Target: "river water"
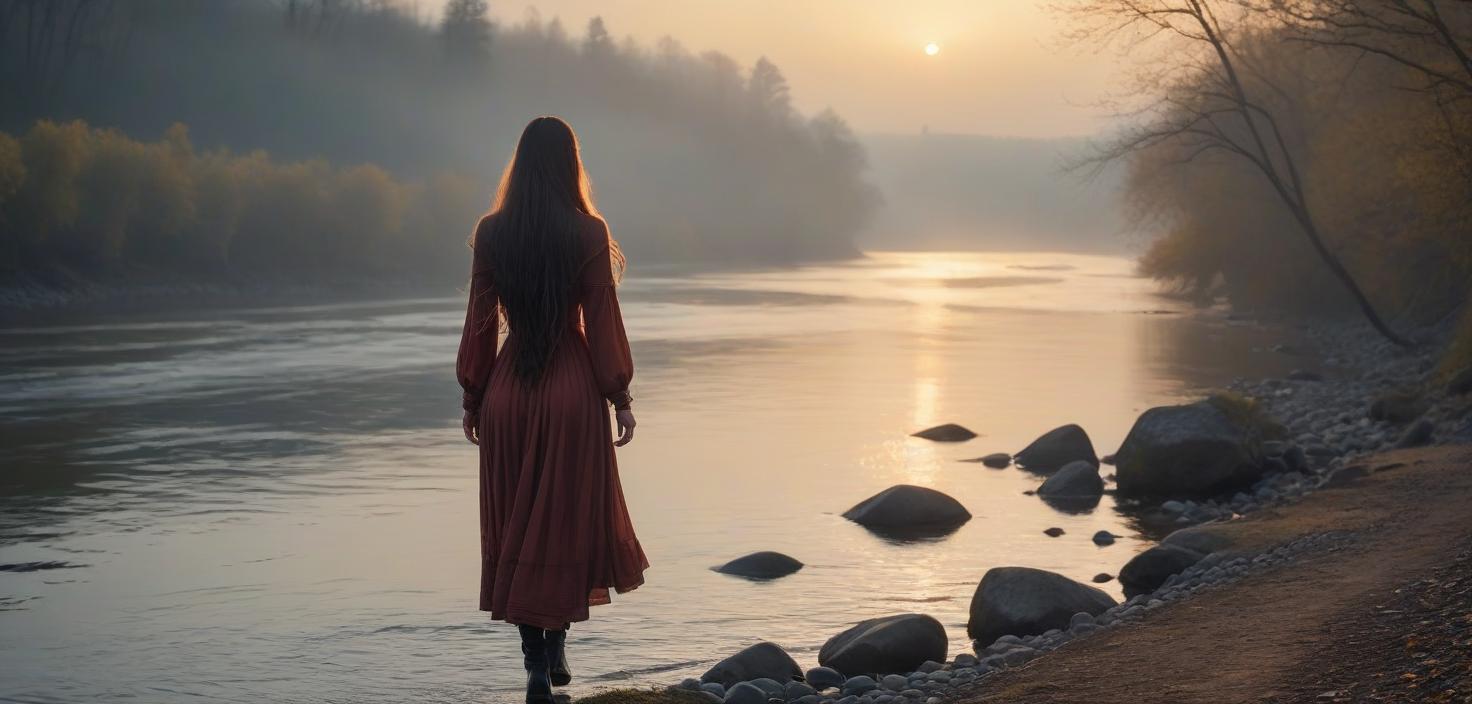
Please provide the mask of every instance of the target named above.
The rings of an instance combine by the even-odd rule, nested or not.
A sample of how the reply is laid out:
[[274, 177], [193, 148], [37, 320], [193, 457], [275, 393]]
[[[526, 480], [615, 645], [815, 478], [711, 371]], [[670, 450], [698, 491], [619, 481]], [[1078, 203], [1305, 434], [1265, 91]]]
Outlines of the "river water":
[[[633, 271], [620, 292], [636, 358], [637, 439], [618, 452], [624, 488], [651, 566], [645, 585], [573, 627], [568, 642], [579, 692], [674, 682], [759, 639], [779, 642], [808, 668], [823, 640], [859, 619], [911, 610], [932, 614], [948, 626], [952, 653], [964, 651], [967, 602], [988, 567], [1024, 564], [1082, 579], [1117, 569], [1148, 542], [1108, 495], [1095, 510], [1064, 514], [1023, 493], [1042, 481], [1018, 469], [994, 470], [960, 460], [1017, 448], [1064, 422], [1084, 425], [1101, 455], [1113, 451], [1138, 413], [1246, 375], [1283, 373], [1293, 360], [1270, 350], [1275, 332], [1188, 312], [1157, 295], [1125, 259], [1055, 254], [874, 253], [853, 262], [765, 272], [661, 275]], [[475, 610], [478, 579], [475, 450], [461, 438], [452, 366], [464, 300], [449, 297], [345, 304], [158, 312], [0, 330], [0, 701], [511, 702], [522, 683], [516, 633]], [[838, 516], [854, 503], [898, 482], [935, 487], [961, 500], [976, 517], [948, 538], [910, 543], [882, 539]], [[757, 584], [715, 573], [709, 567], [755, 550], [782, 550], [807, 564], [797, 575]], [[943, 421], [962, 423], [982, 436], [944, 445], [907, 436]], [[1103, 549], [1088, 539], [1099, 528], [1127, 536]]]

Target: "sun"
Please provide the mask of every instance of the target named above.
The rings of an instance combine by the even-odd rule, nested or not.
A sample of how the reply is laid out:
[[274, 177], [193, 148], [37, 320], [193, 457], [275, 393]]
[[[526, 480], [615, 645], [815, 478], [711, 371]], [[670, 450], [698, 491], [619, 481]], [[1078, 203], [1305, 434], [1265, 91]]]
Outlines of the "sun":
[[926, 44], [924, 48], [925, 55], [934, 56], [938, 54], [941, 48], [937, 43], [932, 42]]

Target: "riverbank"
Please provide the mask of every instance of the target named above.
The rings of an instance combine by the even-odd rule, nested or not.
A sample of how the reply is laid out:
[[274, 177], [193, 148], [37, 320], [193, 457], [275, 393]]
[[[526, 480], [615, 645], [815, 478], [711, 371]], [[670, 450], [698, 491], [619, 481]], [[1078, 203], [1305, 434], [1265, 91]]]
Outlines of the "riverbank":
[[[1019, 666], [1001, 668], [974, 682], [934, 692], [925, 701], [970, 704], [1134, 704], [1147, 701], [1194, 702], [1472, 702], [1472, 513], [1472, 445], [1455, 445], [1380, 453], [1363, 458], [1352, 479], [1346, 475], [1290, 507], [1273, 507], [1242, 519], [1198, 528], [1221, 542], [1211, 569], [1193, 575], [1178, 588], [1123, 612], [1090, 637], [1076, 638]], [[695, 702], [686, 692], [670, 692], [667, 699], [633, 693], [610, 693], [579, 701], [602, 704]], [[899, 701], [889, 694], [853, 698], [849, 702]], [[969, 669], [963, 655], [949, 670]]]
[[[1472, 522], [1464, 510], [1472, 493], [1472, 401], [1465, 387], [1467, 376], [1437, 370], [1439, 344], [1405, 350], [1385, 344], [1357, 322], [1321, 323], [1305, 330], [1309, 343], [1303, 350], [1284, 344], [1273, 351], [1302, 360], [1300, 368], [1282, 377], [1234, 380], [1229, 386], [1283, 425], [1285, 438], [1274, 442], [1267, 475], [1244, 491], [1197, 500], [1128, 502], [1160, 530], [1191, 529], [1168, 541], [1200, 552], [1169, 569], [1146, 592], [1098, 614], [1078, 613], [1068, 625], [1038, 635], [1006, 636], [991, 644], [952, 643], [950, 663], [929, 663], [916, 672], [878, 678], [858, 677], [821, 692], [789, 687], [784, 701], [865, 704], [1018, 701], [1056, 702], [1147, 701], [1158, 694], [1174, 701], [1466, 701], [1472, 585], [1462, 583], [1472, 552]], [[633, 692], [608, 692], [591, 700], [609, 704], [625, 701]], [[1222, 667], [1202, 668], [1230, 649]], [[669, 701], [687, 701], [687, 694], [671, 691]], [[1421, 339], [1436, 340], [1437, 331], [1425, 331]]]
[[[1158, 701], [1207, 702], [1468, 701], [1472, 696], [1472, 520], [1472, 447], [1460, 445], [1389, 452], [1365, 457], [1354, 480], [1338, 482], [1292, 506], [1265, 510], [1245, 518], [1204, 528], [1227, 542], [1222, 560], [1248, 558], [1249, 569], [1229, 584], [1204, 587], [1190, 598], [1149, 605], [1138, 615], [1093, 637], [1080, 639], [1020, 667], [1003, 669], [976, 686], [955, 692], [948, 700], [972, 704], [1046, 702], [1050, 704]], [[1278, 551], [1294, 551], [1292, 559], [1274, 560]]]

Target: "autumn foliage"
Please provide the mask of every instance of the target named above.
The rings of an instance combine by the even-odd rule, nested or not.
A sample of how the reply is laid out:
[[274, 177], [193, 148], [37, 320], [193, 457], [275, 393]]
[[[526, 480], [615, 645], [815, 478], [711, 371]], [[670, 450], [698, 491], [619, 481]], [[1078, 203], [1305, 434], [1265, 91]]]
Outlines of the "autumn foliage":
[[137, 141], [113, 130], [94, 129], [81, 122], [57, 123], [42, 120], [18, 138], [0, 132], [0, 244], [7, 276], [23, 271], [36, 278], [63, 273], [110, 276], [133, 272], [191, 277], [231, 274], [254, 279], [327, 280], [375, 274], [418, 276], [431, 271], [460, 276], [468, 225], [484, 207], [484, 187], [448, 173], [420, 183], [403, 183], [373, 164], [337, 168], [321, 160], [279, 163], [262, 152], [197, 151], [183, 125], [174, 125], [156, 142]]

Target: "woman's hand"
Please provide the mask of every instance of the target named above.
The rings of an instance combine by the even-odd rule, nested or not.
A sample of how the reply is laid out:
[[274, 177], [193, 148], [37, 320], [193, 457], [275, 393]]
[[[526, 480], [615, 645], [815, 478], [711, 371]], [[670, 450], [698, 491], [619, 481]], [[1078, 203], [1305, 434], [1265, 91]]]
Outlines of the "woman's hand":
[[613, 443], [617, 447], [621, 447], [627, 444], [633, 439], [636, 422], [634, 415], [630, 409], [616, 410], [616, 419], [619, 435], [618, 439]]
[[466, 410], [463, 419], [462, 424], [465, 437], [471, 444], [479, 446], [478, 428], [479, 422], [478, 415]]

